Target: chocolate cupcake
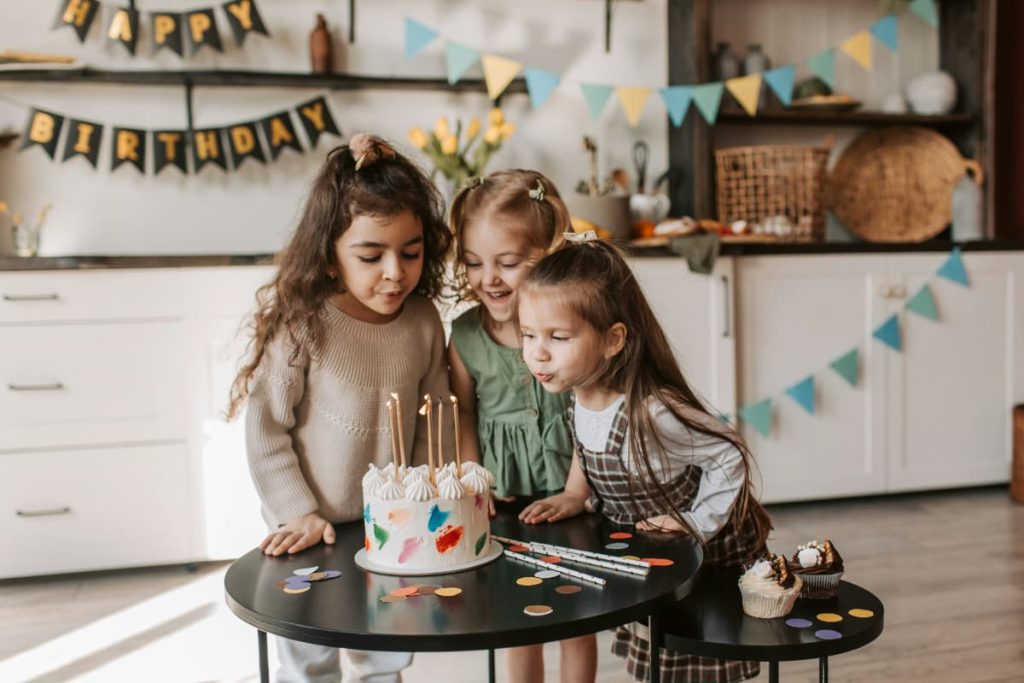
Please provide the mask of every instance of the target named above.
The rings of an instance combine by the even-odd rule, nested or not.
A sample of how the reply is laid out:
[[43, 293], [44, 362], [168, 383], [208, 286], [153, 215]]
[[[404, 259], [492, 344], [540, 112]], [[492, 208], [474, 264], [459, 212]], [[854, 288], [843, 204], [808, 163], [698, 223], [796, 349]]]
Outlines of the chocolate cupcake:
[[819, 543], [816, 539], [798, 547], [789, 563], [791, 570], [803, 579], [802, 598], [823, 599], [834, 598], [838, 594], [839, 584], [844, 571], [843, 559], [829, 539]]
[[790, 612], [802, 588], [802, 579], [790, 570], [785, 557], [773, 555], [759, 559], [747, 567], [738, 582], [742, 597], [743, 610], [747, 615], [760, 618], [773, 618], [785, 616]]

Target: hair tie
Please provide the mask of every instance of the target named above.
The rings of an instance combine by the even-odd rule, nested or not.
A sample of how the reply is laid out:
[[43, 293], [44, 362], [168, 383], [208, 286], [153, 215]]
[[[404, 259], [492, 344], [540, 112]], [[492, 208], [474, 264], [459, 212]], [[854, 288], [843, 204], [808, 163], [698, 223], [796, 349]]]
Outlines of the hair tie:
[[580, 232], [574, 232], [568, 231], [563, 233], [563, 239], [567, 242], [574, 244], [581, 244], [596, 241], [599, 239], [595, 231]]
[[398, 155], [391, 146], [376, 136], [360, 133], [353, 136], [349, 142], [349, 149], [355, 162], [355, 172], [362, 168], [369, 167], [383, 158], [393, 159]]
[[528, 193], [530, 198], [539, 202], [543, 202], [545, 197], [545, 190], [543, 182], [538, 178], [536, 188], [530, 189]]
[[467, 190], [472, 190], [477, 188], [483, 185], [485, 180], [483, 176], [470, 176], [464, 181], [463, 188]]

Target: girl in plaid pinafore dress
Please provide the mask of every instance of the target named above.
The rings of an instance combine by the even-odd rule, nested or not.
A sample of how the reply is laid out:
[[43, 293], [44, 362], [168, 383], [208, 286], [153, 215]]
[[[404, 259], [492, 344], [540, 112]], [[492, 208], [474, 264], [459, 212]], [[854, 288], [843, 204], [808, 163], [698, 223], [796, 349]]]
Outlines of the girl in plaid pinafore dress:
[[[530, 504], [519, 517], [527, 523], [552, 522], [591, 508], [618, 524], [635, 525], [638, 530], [689, 533], [702, 542], [705, 572], [739, 567], [763, 553], [771, 521], [753, 493], [750, 478], [751, 456], [740, 436], [709, 413], [688, 385], [671, 353], [671, 347], [618, 248], [601, 241], [577, 239], [539, 261], [520, 290], [520, 316], [525, 361], [548, 391], [574, 391], [568, 407], [568, 423], [576, 450], [564, 493]], [[679, 654], [661, 649], [661, 680], [667, 683], [732, 683], [757, 676], [758, 662], [731, 661]], [[646, 628], [636, 624], [617, 628], [612, 652], [626, 659], [628, 672], [641, 682], [649, 677], [650, 645]]]

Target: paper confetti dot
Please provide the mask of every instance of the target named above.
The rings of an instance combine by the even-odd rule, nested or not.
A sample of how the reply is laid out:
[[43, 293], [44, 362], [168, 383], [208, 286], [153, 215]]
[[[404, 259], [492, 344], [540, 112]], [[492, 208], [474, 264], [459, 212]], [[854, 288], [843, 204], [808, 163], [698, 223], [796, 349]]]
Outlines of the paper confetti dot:
[[563, 559], [559, 556], [549, 555], [551, 556], [545, 556], [540, 558], [542, 561], [554, 564], [559, 564]]
[[636, 561], [640, 561], [641, 558], [639, 556], [631, 555], [623, 555], [622, 558]]
[[438, 585], [420, 585], [417, 590], [416, 595], [434, 595], [437, 590], [442, 587]]
[[507, 549], [516, 552], [528, 552], [529, 548], [525, 546], [521, 545], [510, 545]]
[[390, 595], [385, 595], [380, 598], [380, 601], [384, 603], [393, 603], [405, 601], [407, 597], [401, 596], [397, 596], [388, 594]]
[[412, 595], [416, 593], [419, 587], [417, 586], [408, 586], [399, 588], [390, 591], [390, 595], [394, 596], [403, 597], [407, 597]]
[[641, 558], [642, 561], [646, 562], [652, 566], [659, 567], [673, 566], [674, 561], [664, 558]]
[[822, 629], [815, 631], [815, 636], [821, 639], [826, 640], [832, 640], [839, 639], [843, 636], [840, 632], [830, 629]]
[[434, 594], [441, 597], [453, 597], [458, 595], [462, 593], [462, 589], [455, 587], [443, 587], [435, 590]]
[[307, 583], [300, 586], [286, 585], [283, 590], [285, 593], [292, 594], [300, 594], [309, 591], [311, 586]]
[[290, 577], [285, 580], [283, 588], [289, 588], [296, 589], [310, 586], [309, 582], [303, 578], [297, 577]]
[[535, 577], [541, 579], [548, 579], [555, 578], [559, 576], [559, 572], [552, 570], [540, 570], [534, 574]]
[[865, 619], [870, 618], [874, 616], [874, 612], [871, 610], [856, 608], [854, 609], [849, 609], [848, 614], [853, 617]]
[[526, 586], [526, 587], [539, 585], [539, 584], [543, 583], [542, 579], [538, 578], [534, 576], [529, 576], [527, 577], [522, 577], [516, 580], [516, 583], [521, 586]]
[[302, 568], [294, 570], [293, 574], [297, 576], [307, 576], [317, 571], [318, 566], [311, 566], [313, 567]]
[[796, 628], [804, 628], [812, 626], [813, 622], [807, 619], [799, 618], [792, 618], [785, 621], [785, 624], [791, 627]]
[[556, 592], [567, 595], [574, 594], [581, 592], [582, 588], [580, 586], [572, 585], [562, 585], [555, 588]]
[[633, 534], [626, 532], [614, 532], [609, 535], [609, 538], [615, 540], [624, 540], [632, 538]]
[[615, 542], [604, 545], [606, 549], [615, 550], [619, 550], [628, 548], [628, 544], [623, 542]]
[[820, 621], [830, 623], [842, 622], [843, 618], [841, 615], [833, 613], [819, 613], [816, 618]]
[[553, 613], [553, 608], [546, 605], [529, 605], [524, 609], [524, 613], [530, 616], [543, 616]]

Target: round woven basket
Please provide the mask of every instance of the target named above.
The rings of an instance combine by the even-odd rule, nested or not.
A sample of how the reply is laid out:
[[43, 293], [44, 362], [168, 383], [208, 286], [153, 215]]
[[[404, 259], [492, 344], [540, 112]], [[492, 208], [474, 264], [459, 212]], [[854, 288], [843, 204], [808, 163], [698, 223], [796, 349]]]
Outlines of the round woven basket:
[[844, 151], [829, 177], [829, 205], [845, 227], [863, 239], [874, 242], [917, 242], [927, 240], [942, 231], [951, 222], [951, 202], [953, 189], [968, 170], [979, 185], [982, 181], [982, 168], [977, 162], [964, 159], [948, 139], [931, 129], [919, 127], [893, 127], [868, 131], [861, 135]]

